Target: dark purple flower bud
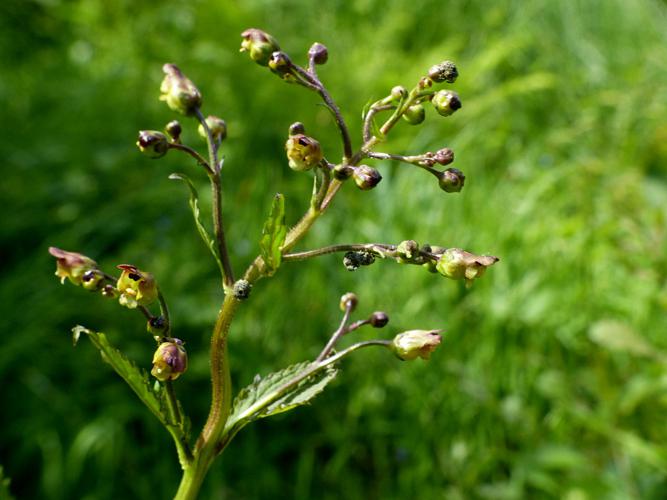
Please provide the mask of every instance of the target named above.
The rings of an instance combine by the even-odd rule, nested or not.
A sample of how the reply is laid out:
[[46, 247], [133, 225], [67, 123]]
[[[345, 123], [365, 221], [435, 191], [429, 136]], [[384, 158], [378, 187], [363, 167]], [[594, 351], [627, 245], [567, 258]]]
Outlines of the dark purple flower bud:
[[441, 90], [434, 94], [431, 102], [432, 102], [437, 112], [443, 116], [449, 116], [462, 107], [461, 102], [457, 93], [449, 90]]
[[322, 65], [326, 63], [328, 59], [328, 51], [327, 47], [320, 43], [316, 42], [311, 47], [308, 52], [309, 56], [316, 63], [314, 64]]
[[373, 313], [370, 318], [370, 324], [375, 328], [381, 328], [387, 325], [389, 321], [389, 316], [384, 312], [379, 311]]
[[168, 152], [169, 146], [169, 142], [165, 134], [158, 131], [148, 130], [139, 131], [138, 139], [136, 144], [142, 153], [150, 158], [155, 159], [162, 157]]
[[153, 365], [151, 373], [154, 377], [163, 382], [176, 379], [187, 370], [188, 361], [186, 351], [181, 340], [177, 339], [171, 339], [171, 341], [161, 343], [155, 352], [153, 359]]
[[182, 130], [181, 124], [177, 120], [173, 120], [166, 125], [165, 130], [172, 139], [177, 142], [179, 141]]
[[361, 190], [369, 190], [374, 188], [381, 181], [382, 177], [376, 169], [366, 165], [361, 165], [354, 168], [353, 177], [356, 184]]
[[446, 192], [451, 193], [456, 192], [460, 192], [464, 185], [465, 179], [465, 175], [459, 170], [455, 168], [450, 168], [440, 173], [438, 180], [440, 188]]

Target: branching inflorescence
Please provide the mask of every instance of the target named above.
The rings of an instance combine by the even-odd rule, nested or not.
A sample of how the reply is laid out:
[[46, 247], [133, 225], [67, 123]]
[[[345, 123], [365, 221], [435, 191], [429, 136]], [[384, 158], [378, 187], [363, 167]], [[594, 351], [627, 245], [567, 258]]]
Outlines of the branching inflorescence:
[[198, 121], [198, 131], [208, 146], [206, 155], [181, 142], [181, 124], [175, 120], [167, 124], [164, 131], [141, 130], [136, 146], [149, 158], [159, 158], [173, 151], [190, 156], [209, 178], [212, 192], [212, 215], [208, 224], [200, 212], [198, 194], [192, 181], [183, 173], [170, 174], [170, 179], [184, 181], [189, 191], [189, 200], [197, 230], [219, 266], [224, 296], [211, 336], [210, 358], [212, 395], [209, 415], [196, 440], [190, 440], [190, 424], [175, 394], [174, 381], [188, 369], [184, 341], [173, 336], [168, 306], [153, 275], [128, 264], [118, 264], [119, 278], [103, 272], [92, 258], [52, 247], [48, 250], [57, 260], [57, 277], [116, 300], [124, 307], [137, 310], [145, 317], [147, 330], [157, 344], [151, 372], [156, 382], [113, 347], [104, 334], [78, 326], [73, 329], [75, 343], [84, 332], [111, 365], [173, 436], [184, 475], [175, 498], [195, 498], [212, 461], [223, 451], [237, 432], [251, 421], [285, 411], [309, 402], [335, 377], [340, 360], [360, 348], [376, 346], [391, 350], [401, 360], [426, 359], [441, 342], [441, 330], [411, 330], [396, 334], [392, 340], [376, 339], [338, 348], [342, 337], [364, 326], [383, 328], [390, 320], [385, 312], [376, 312], [365, 319], [350, 322], [358, 300], [352, 292], [341, 297], [342, 320], [315, 360], [294, 365], [255, 380], [232, 399], [227, 339], [236, 309], [249, 298], [254, 282], [273, 275], [285, 261], [299, 261], [338, 252], [343, 253], [343, 265], [352, 271], [381, 259], [422, 266], [435, 273], [470, 284], [499, 259], [492, 256], [474, 254], [460, 249], [429, 245], [408, 240], [395, 244], [373, 243], [340, 244], [296, 252], [292, 250], [333, 201], [341, 187], [350, 180], [361, 190], [374, 189], [383, 178], [377, 169], [361, 162], [376, 160], [391, 160], [413, 165], [434, 175], [444, 192], [460, 192], [466, 176], [456, 168], [437, 169], [454, 161], [451, 148], [407, 156], [386, 153], [376, 150], [401, 119], [414, 126], [424, 122], [428, 102], [443, 116], [450, 116], [462, 106], [458, 94], [450, 89], [436, 89], [437, 84], [454, 83], [459, 73], [450, 60], [433, 66], [411, 90], [399, 85], [364, 109], [361, 146], [355, 150], [344, 117], [317, 74], [317, 66], [327, 63], [329, 53], [324, 45], [315, 42], [308, 52], [307, 68], [295, 64], [271, 35], [255, 28], [243, 31], [241, 51], [288, 83], [300, 85], [318, 94], [332, 114], [342, 141], [342, 156], [337, 163], [326, 157], [318, 141], [307, 135], [303, 123], [291, 124], [285, 146], [288, 166], [295, 171], [313, 173], [314, 187], [307, 212], [289, 229], [285, 222], [285, 198], [277, 193], [259, 238], [260, 253], [240, 278], [236, 280], [225, 236], [222, 212], [222, 162], [218, 153], [227, 133], [227, 124], [220, 117], [202, 115], [202, 95], [196, 86], [174, 64], [165, 64], [160, 98], [174, 111]]

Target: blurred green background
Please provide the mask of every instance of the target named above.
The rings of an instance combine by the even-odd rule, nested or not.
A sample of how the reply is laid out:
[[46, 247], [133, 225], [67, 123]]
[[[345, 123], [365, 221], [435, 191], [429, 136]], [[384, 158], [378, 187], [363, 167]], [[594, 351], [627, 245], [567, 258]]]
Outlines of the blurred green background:
[[[4, 208], [0, 226], [0, 305], [2, 404], [0, 415], [0, 461], [16, 498], [80, 499], [171, 498], [181, 476], [170, 438], [85, 339], [73, 349], [68, 332], [75, 323], [105, 332], [139, 364], [149, 369], [153, 346], [138, 315], [78, 288], [58, 284], [48, 245], [86, 253], [110, 271], [117, 263], [131, 263], [155, 273], [171, 306], [177, 335], [187, 341], [192, 365], [176, 387], [198, 430], [208, 410], [208, 335], [221, 298], [215, 269], [192, 224], [183, 186], [166, 179], [173, 170], [195, 177], [207, 204], [205, 178], [185, 158], [173, 153], [158, 162], [143, 158], [134, 145], [138, 129], [159, 129], [175, 116], [157, 98], [163, 62], [176, 62], [204, 93], [205, 111], [227, 119], [225, 209], [234, 265], [239, 273], [257, 253], [260, 226], [276, 191], [287, 194], [288, 220], [294, 222], [307, 205], [311, 177], [288, 170], [282, 149], [289, 124], [299, 119], [322, 142], [328, 157], [338, 158], [339, 140], [327, 111], [306, 90], [285, 84], [238, 52], [241, 30], [257, 26], [275, 35], [289, 54], [300, 63], [312, 41], [328, 45], [331, 59], [319, 72], [343, 110], [359, 146], [360, 108], [398, 84], [412, 86], [430, 65], [447, 58], [458, 63], [462, 110], [446, 120], [431, 112], [422, 127], [399, 124], [383, 151], [414, 154], [450, 146], [467, 178], [462, 194], [445, 195], [431, 176], [405, 165], [379, 163], [384, 179], [375, 191], [364, 193], [348, 185], [300, 248], [347, 242], [417, 240], [501, 256], [501, 261], [469, 290], [421, 269], [382, 262], [350, 274], [335, 254], [300, 265], [287, 263], [273, 279], [259, 282], [249, 303], [240, 310], [230, 340], [234, 384], [238, 389], [260, 375], [316, 355], [338, 320], [339, 295], [352, 289], [361, 297], [357, 317], [382, 309], [392, 317], [385, 331], [359, 331], [360, 340], [416, 327], [446, 329], [444, 344], [429, 362], [401, 363], [380, 350], [363, 351], [345, 362], [337, 381], [309, 407], [252, 425], [238, 436], [207, 478], [201, 498], [390, 499], [667, 498], [667, 253], [667, 3], [657, 0], [521, 1], [364, 0], [311, 3], [305, 0], [181, 1], [5, 0], [0, 7], [0, 195]], [[193, 123], [184, 120], [187, 142], [200, 145]]]

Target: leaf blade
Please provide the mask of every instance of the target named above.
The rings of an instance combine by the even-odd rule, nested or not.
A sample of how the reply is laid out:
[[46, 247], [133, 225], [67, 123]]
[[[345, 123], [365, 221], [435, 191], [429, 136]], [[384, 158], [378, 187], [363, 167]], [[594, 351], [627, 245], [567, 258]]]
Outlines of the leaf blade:
[[264, 224], [260, 241], [260, 252], [265, 264], [265, 272], [268, 276], [272, 276], [276, 272], [280, 265], [282, 260], [282, 253], [281, 248], [285, 240], [287, 233], [287, 228], [285, 224], [285, 210], [284, 195], [277, 193], [274, 198], [270, 213]]

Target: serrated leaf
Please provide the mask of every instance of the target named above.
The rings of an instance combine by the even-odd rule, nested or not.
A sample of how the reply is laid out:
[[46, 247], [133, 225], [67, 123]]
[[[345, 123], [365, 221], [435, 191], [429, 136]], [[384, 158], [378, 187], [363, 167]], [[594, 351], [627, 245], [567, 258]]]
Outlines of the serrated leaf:
[[281, 247], [286, 239], [287, 229], [285, 223], [285, 215], [284, 196], [278, 192], [274, 198], [269, 216], [265, 222], [262, 232], [262, 236], [260, 242], [260, 252], [265, 264], [265, 271], [268, 276], [273, 275], [280, 265], [282, 258]]
[[[338, 370], [332, 365], [318, 369], [311, 362], [303, 362], [286, 368], [263, 377], [256, 376], [253, 383], [241, 390], [234, 401], [232, 410], [226, 426], [229, 428], [236, 427], [236, 431], [253, 420], [278, 414], [309, 403], [316, 396], [323, 391], [327, 384], [335, 378]], [[305, 374], [305, 377], [289, 388], [288, 383]]]
[[174, 180], [181, 180], [188, 186], [190, 194], [189, 202], [194, 218], [196, 227], [200, 236], [213, 256], [219, 268], [222, 275], [224, 276], [224, 272], [221, 259], [218, 253], [216, 242], [210, 235], [206, 228], [201, 221], [200, 214], [198, 193], [192, 181], [185, 174], [179, 173], [173, 173], [169, 175], [169, 179]]
[[93, 344], [100, 352], [102, 359], [112, 367], [118, 374], [130, 387], [139, 398], [160, 421], [165, 425], [169, 425], [169, 418], [163, 406], [159, 392], [154, 391], [146, 371], [139, 368], [133, 363], [122, 353], [110, 344], [105, 334], [100, 332], [96, 332], [79, 325], [72, 329], [73, 335], [79, 338], [82, 333], [86, 334]]

